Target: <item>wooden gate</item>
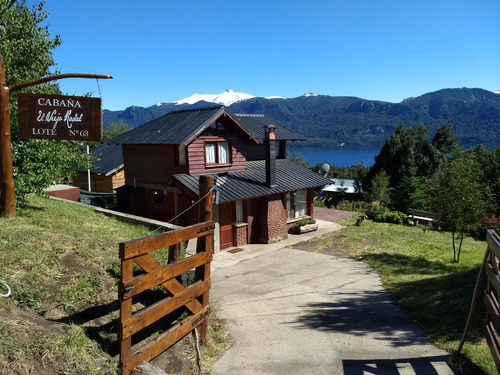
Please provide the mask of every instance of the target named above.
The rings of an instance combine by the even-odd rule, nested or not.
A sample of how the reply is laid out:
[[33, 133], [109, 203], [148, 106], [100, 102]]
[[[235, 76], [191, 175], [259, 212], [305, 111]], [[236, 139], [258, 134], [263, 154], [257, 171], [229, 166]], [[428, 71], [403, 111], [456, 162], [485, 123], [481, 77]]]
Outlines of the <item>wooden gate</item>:
[[[207, 319], [209, 312], [210, 264], [213, 257], [213, 240], [214, 222], [208, 221], [181, 229], [157, 235], [120, 243], [121, 272], [121, 282], [119, 287], [120, 313], [119, 339], [120, 343], [120, 359], [123, 373], [127, 374], [143, 361], [148, 361], [157, 356], [174, 344], [181, 338], [201, 324], [202, 328], [201, 334], [203, 339], [206, 333]], [[168, 327], [154, 340], [143, 347], [136, 349], [132, 353], [132, 336], [147, 327], [174, 311], [185, 308], [189, 316], [178, 320]], [[172, 250], [178, 247], [180, 243], [198, 237], [197, 255], [163, 266], [149, 254], [156, 250], [168, 247]], [[133, 297], [160, 285], [168, 292], [166, 297], [136, 312], [132, 313]], [[179, 281], [179, 276], [195, 268], [195, 282], [187, 288]], [[134, 276], [134, 263], [145, 271], [141, 274]]]
[[490, 229], [487, 236], [488, 247], [487, 252], [489, 258], [486, 265], [485, 270], [487, 277], [487, 288], [485, 292], [484, 300], [486, 308], [485, 331], [487, 341], [493, 356], [497, 369], [500, 374], [500, 339], [499, 335], [500, 329], [500, 308], [499, 304], [500, 298], [500, 272], [499, 268], [500, 250], [500, 239], [498, 235], [495, 231]]

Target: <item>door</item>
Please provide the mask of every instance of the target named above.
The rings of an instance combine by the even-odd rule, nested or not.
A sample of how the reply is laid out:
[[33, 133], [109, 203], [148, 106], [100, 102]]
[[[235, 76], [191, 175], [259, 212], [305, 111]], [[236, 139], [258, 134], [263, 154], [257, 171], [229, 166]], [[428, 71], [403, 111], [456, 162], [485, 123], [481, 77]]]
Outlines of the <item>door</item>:
[[221, 203], [219, 207], [219, 213], [220, 235], [220, 245], [221, 249], [225, 249], [233, 246], [233, 225], [234, 217], [233, 202], [227, 203]]

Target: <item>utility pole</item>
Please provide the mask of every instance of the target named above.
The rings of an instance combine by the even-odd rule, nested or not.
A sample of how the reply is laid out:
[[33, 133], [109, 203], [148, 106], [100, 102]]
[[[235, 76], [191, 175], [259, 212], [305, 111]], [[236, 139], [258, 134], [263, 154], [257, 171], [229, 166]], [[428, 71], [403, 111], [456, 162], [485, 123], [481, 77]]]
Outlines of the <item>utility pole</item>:
[[6, 82], [4, 60], [0, 54], [0, 181], [1, 203], [1, 211], [5, 217], [12, 218], [16, 216], [15, 191], [13, 177], [10, 118], [9, 99], [10, 92], [16, 90], [55, 80], [67, 78], [92, 78], [111, 79], [112, 75], [75, 73], [67, 73], [44, 77], [36, 80], [24, 82], [8, 86]]

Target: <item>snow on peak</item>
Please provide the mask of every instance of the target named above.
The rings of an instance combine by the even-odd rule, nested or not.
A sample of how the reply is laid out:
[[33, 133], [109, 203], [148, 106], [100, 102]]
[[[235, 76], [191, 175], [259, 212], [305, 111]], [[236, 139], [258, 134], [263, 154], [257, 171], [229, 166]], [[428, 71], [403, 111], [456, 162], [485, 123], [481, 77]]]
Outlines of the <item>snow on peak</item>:
[[249, 99], [256, 97], [249, 94], [239, 92], [235, 92], [227, 88], [225, 91], [219, 94], [194, 94], [186, 98], [176, 101], [172, 102], [177, 105], [184, 104], [193, 104], [199, 101], [204, 101], [223, 105], [228, 106], [234, 103]]
[[500, 90], [497, 90], [493, 92], [496, 94], [500, 94]]
[[304, 94], [304, 97], [318, 96], [318, 94], [316, 93], [306, 93], [308, 94]]
[[265, 99], [286, 99], [285, 97], [279, 96], [266, 96]]

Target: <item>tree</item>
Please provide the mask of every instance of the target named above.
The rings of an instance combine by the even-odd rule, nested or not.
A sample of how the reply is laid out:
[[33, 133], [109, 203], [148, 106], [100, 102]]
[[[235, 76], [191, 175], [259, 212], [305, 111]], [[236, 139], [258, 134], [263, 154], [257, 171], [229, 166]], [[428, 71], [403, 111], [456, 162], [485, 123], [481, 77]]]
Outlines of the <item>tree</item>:
[[[22, 0], [0, 0], [0, 53], [4, 60], [7, 85], [38, 79], [51, 74], [51, 70], [55, 65], [53, 58], [53, 50], [61, 44], [60, 36], [51, 37], [47, 26], [43, 25], [48, 16], [47, 12], [43, 10], [43, 3], [35, 4], [29, 9]], [[20, 139], [18, 135], [17, 112], [17, 95], [10, 94], [10, 112], [14, 179], [17, 204], [21, 206], [25, 203], [25, 198], [28, 193], [43, 193], [44, 189], [53, 182], [72, 173], [76, 166], [84, 166], [85, 160], [85, 153], [77, 142], [30, 139]], [[47, 83], [25, 89], [22, 91], [50, 94], [60, 94], [59, 86], [55, 83]]]
[[401, 212], [407, 212], [408, 208], [423, 210], [427, 209], [428, 199], [425, 189], [426, 180], [422, 177], [410, 176], [404, 176], [395, 190], [392, 198], [394, 209]]
[[[439, 215], [439, 223], [447, 230], [451, 231], [454, 256], [454, 261], [459, 263], [464, 233], [469, 230], [477, 224], [484, 207], [484, 202], [482, 199], [481, 185], [479, 182], [479, 165], [471, 156], [461, 149], [457, 148], [452, 158], [448, 160], [447, 164], [439, 171], [430, 189], [430, 193], [431, 209]], [[459, 240], [458, 249], [455, 240]]]
[[294, 151], [290, 157], [290, 155], [288, 151], [286, 153], [286, 158], [306, 168], [310, 168], [310, 163], [300, 154], [295, 154], [295, 152]]
[[368, 195], [370, 200], [378, 202], [382, 205], [386, 205], [390, 200], [390, 188], [389, 177], [385, 170], [383, 170], [376, 174], [372, 182]]
[[132, 129], [131, 126], [122, 121], [118, 123], [114, 122], [103, 130], [103, 141], [106, 141], [117, 136], [126, 132]]
[[366, 178], [365, 185], [369, 187], [373, 182], [374, 178], [380, 171], [385, 170], [389, 176], [390, 186], [393, 192], [391, 206], [404, 212], [411, 205], [417, 208], [426, 204], [425, 192], [423, 185], [427, 179], [431, 179], [446, 162], [447, 156], [458, 142], [453, 135], [451, 123], [442, 125], [438, 128], [431, 141], [428, 140], [428, 127], [421, 124], [406, 128], [403, 123], [399, 123], [391, 137], [382, 148]]

